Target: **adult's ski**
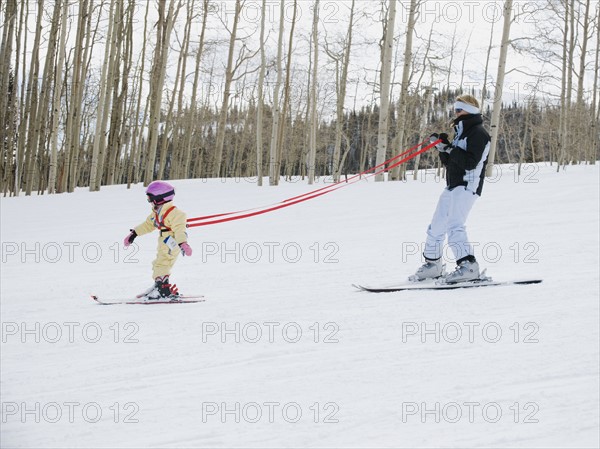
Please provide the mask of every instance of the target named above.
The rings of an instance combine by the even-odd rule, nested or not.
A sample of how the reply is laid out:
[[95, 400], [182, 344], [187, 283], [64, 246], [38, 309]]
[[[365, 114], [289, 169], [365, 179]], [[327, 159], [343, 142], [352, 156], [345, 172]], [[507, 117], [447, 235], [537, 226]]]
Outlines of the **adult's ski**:
[[449, 284], [445, 283], [426, 283], [414, 282], [402, 284], [386, 286], [366, 286], [355, 284], [353, 286], [362, 291], [377, 293], [395, 292], [399, 291], [418, 290], [445, 290], [469, 288], [487, 287], [494, 286], [521, 285], [537, 284], [542, 282], [542, 279], [531, 279], [507, 281], [494, 281], [489, 278], [484, 280], [480, 280], [461, 282]]

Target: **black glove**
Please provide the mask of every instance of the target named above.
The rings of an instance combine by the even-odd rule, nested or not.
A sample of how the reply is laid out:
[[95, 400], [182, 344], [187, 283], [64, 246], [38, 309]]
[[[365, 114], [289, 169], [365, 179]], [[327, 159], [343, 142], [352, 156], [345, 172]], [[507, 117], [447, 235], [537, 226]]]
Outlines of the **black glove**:
[[134, 241], [137, 236], [136, 230], [130, 229], [131, 232], [128, 235], [124, 240], [124, 247], [126, 248], [130, 246]]
[[442, 133], [438, 134], [434, 132], [430, 137], [430, 142], [432, 143], [438, 140], [441, 140], [441, 142], [434, 146], [438, 151], [446, 153], [450, 153], [452, 151], [452, 147], [450, 142], [448, 138], [448, 133]]

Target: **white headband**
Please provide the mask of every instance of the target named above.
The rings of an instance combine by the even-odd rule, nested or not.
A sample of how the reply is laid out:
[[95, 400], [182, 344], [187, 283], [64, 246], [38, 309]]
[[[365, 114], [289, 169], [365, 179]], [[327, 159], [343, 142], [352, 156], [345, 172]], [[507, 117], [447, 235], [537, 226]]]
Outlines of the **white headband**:
[[471, 114], [478, 114], [480, 113], [480, 109], [474, 106], [461, 101], [456, 101], [454, 104], [454, 108], [457, 109], [461, 109]]

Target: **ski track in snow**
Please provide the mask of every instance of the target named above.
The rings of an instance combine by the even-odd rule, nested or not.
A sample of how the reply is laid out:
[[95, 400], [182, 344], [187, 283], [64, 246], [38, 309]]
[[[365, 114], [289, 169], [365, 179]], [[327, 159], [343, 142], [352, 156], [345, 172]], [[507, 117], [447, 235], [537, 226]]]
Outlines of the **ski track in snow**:
[[[371, 294], [356, 291], [351, 283], [388, 284], [404, 280], [420, 264], [419, 246], [444, 184], [430, 180], [387, 183], [363, 182], [277, 212], [219, 225], [188, 229], [193, 256], [178, 259], [172, 278], [183, 293], [206, 295], [206, 303], [174, 305], [99, 307], [89, 294], [107, 298], [130, 296], [148, 287], [157, 234], [138, 237], [136, 254], [122, 248], [122, 238], [149, 213], [142, 186], [110, 186], [95, 194], [81, 188], [72, 194], [1, 199], [1, 312], [2, 320], [1, 371], [1, 447], [599, 447], [599, 177], [598, 166], [570, 166], [557, 174], [555, 165], [526, 165], [525, 177], [515, 180], [514, 166], [502, 166], [497, 182], [487, 182], [470, 216], [467, 228], [481, 266], [496, 280], [544, 278], [542, 285]], [[176, 180], [176, 204], [191, 217], [271, 204], [318, 187], [300, 182], [260, 188], [245, 180]]]

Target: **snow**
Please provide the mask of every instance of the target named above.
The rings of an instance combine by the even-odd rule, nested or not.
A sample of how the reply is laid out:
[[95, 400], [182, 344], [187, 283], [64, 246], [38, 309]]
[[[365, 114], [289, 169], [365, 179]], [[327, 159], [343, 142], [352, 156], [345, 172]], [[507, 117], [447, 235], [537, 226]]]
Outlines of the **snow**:
[[[499, 166], [495, 182], [488, 182], [469, 219], [469, 236], [477, 245], [477, 258], [495, 280], [544, 278], [543, 284], [479, 289], [371, 294], [355, 291], [351, 283], [386, 284], [404, 280], [420, 263], [419, 249], [444, 181], [434, 179], [389, 183], [360, 182], [324, 196], [268, 214], [218, 225], [188, 229], [194, 255], [178, 260], [172, 279], [183, 293], [205, 294], [205, 303], [149, 306], [98, 306], [89, 297], [90, 293], [106, 298], [128, 296], [149, 287], [156, 235], [139, 237], [137, 250], [125, 251], [121, 243], [130, 228], [143, 220], [149, 211], [142, 186], [110, 186], [94, 194], [82, 189], [70, 194], [1, 198], [1, 256], [1, 447], [599, 447], [599, 165], [569, 166], [557, 173], [555, 165], [528, 165], [519, 179], [514, 166]], [[176, 180], [176, 205], [193, 217], [271, 204], [316, 188], [301, 181], [260, 188], [245, 180]]]

